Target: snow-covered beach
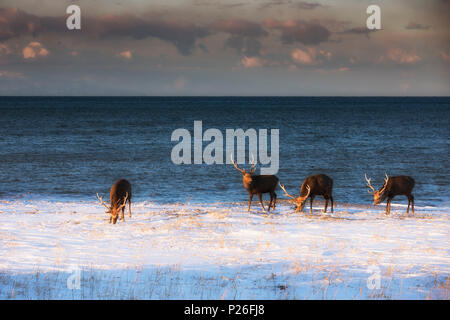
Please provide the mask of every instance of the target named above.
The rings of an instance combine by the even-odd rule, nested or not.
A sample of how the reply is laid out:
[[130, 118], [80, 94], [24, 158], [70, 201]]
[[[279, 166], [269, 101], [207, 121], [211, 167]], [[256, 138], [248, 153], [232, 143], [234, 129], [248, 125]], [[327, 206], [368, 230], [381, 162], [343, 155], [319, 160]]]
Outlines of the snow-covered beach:
[[448, 299], [450, 275], [450, 207], [417, 207], [414, 215], [407, 215], [404, 204], [393, 203], [391, 216], [384, 215], [384, 205], [378, 207], [338, 203], [334, 213], [322, 213], [323, 203], [315, 201], [313, 214], [295, 213], [287, 201], [281, 201], [274, 212], [264, 213], [255, 202], [250, 213], [246, 212], [246, 203], [170, 204], [139, 202], [133, 204], [133, 217], [114, 225], [108, 223], [108, 217], [97, 201], [18, 200], [0, 200], [0, 299]]

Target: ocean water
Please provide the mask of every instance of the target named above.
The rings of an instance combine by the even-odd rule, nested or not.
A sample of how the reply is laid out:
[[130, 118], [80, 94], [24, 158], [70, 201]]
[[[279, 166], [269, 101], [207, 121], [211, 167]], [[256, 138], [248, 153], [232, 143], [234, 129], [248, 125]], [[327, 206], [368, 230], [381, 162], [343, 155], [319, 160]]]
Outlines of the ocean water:
[[[70, 200], [94, 200], [97, 192], [108, 198], [109, 188], [117, 178], [126, 178], [132, 183], [134, 200], [161, 203], [207, 203], [247, 201], [248, 195], [243, 187], [241, 174], [231, 165], [174, 165], [171, 160], [171, 150], [178, 142], [171, 142], [171, 133], [178, 128], [184, 128], [193, 133], [194, 120], [203, 120], [203, 129], [216, 128], [225, 133], [225, 129], [280, 129], [280, 167], [277, 176], [292, 194], [297, 195], [302, 180], [311, 174], [325, 173], [334, 179], [334, 198], [337, 203], [371, 204], [373, 199], [365, 187], [364, 172], [368, 174], [376, 188], [382, 187], [385, 172], [391, 175], [411, 175], [416, 181], [414, 192], [417, 206], [449, 207], [450, 203], [449, 190], [449, 138], [450, 98], [409, 98], [279, 97], [4, 97], [0, 97], [0, 200], [19, 199]], [[406, 197], [399, 197], [394, 202], [407, 204]], [[277, 189], [278, 198], [284, 198], [282, 190]]]

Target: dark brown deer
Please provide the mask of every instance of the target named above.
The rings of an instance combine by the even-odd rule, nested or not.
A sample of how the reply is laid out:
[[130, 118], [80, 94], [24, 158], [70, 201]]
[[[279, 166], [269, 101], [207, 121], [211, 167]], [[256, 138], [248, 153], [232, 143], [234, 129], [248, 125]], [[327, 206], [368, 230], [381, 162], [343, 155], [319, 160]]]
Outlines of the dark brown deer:
[[397, 195], [404, 195], [408, 198], [408, 202], [407, 213], [409, 213], [410, 203], [413, 215], [414, 213], [414, 198], [411, 193], [415, 183], [414, 179], [408, 176], [400, 176], [390, 177], [385, 173], [385, 181], [381, 189], [377, 191], [372, 186], [370, 182], [372, 180], [367, 178], [365, 173], [365, 179], [367, 183], [367, 187], [371, 189], [367, 191], [374, 195], [374, 201], [373, 205], [377, 205], [383, 201], [387, 198], [387, 203], [385, 211], [386, 214], [390, 214], [390, 208], [392, 199]]
[[251, 204], [253, 195], [257, 194], [262, 207], [264, 212], [266, 211], [264, 205], [262, 201], [262, 193], [270, 193], [270, 201], [268, 211], [270, 211], [270, 208], [275, 209], [277, 196], [275, 192], [275, 189], [279, 180], [275, 175], [253, 175], [256, 169], [256, 165], [253, 160], [253, 154], [252, 157], [252, 166], [250, 170], [246, 172], [245, 170], [239, 168], [236, 163], [233, 159], [233, 155], [231, 153], [231, 159], [236, 169], [242, 173], [243, 177], [243, 182], [244, 188], [248, 191], [249, 195], [248, 211], [250, 211]]
[[123, 179], [118, 179], [110, 189], [110, 205], [105, 204], [101, 197], [100, 197], [97, 192], [97, 196], [103, 206], [108, 210], [105, 212], [110, 214], [110, 223], [116, 224], [120, 211], [122, 211], [121, 216], [121, 220], [125, 221], [124, 216], [125, 207], [128, 201], [129, 207], [129, 217], [131, 217], [131, 197], [132, 199], [131, 184], [127, 180]]
[[334, 203], [332, 193], [333, 184], [333, 180], [329, 177], [323, 174], [319, 174], [307, 177], [302, 183], [299, 196], [297, 198], [289, 194], [284, 187], [280, 183], [280, 186], [287, 196], [293, 199], [291, 202], [296, 204], [296, 211], [298, 212], [302, 211], [305, 205], [307, 198], [310, 197], [310, 215], [312, 212], [312, 206], [315, 195], [322, 195], [326, 202], [325, 201], [324, 214], [327, 210], [328, 204], [328, 200], [332, 201], [331, 202], [331, 212], [333, 212]]

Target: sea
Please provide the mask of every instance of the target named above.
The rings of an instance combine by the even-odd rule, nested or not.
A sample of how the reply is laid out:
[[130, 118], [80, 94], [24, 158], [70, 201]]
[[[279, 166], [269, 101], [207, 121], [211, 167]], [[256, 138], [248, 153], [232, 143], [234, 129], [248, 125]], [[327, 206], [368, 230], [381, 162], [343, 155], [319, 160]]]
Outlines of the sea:
[[[225, 203], [247, 201], [248, 195], [242, 184], [242, 175], [230, 164], [175, 164], [171, 157], [172, 150], [178, 142], [171, 140], [173, 131], [180, 128], [188, 130], [194, 136], [194, 121], [202, 121], [203, 131], [212, 128], [220, 130], [225, 135], [226, 129], [256, 129], [279, 130], [279, 169], [276, 175], [291, 194], [298, 195], [302, 181], [310, 175], [320, 173], [330, 176], [334, 180], [333, 192], [335, 203], [372, 204], [373, 198], [367, 191], [364, 174], [371, 178], [374, 188], [381, 188], [385, 176], [406, 175], [413, 177], [416, 183], [413, 192], [417, 206], [449, 207], [449, 169], [450, 97], [0, 97], [0, 200], [32, 199], [54, 201], [91, 201], [96, 199], [96, 192], [108, 199], [109, 189], [119, 177], [131, 181], [134, 200], [161, 203]], [[394, 202], [407, 204], [407, 197], [398, 197]], [[277, 188], [278, 199], [286, 199], [282, 191]], [[241, 167], [249, 169], [248, 159]], [[203, 141], [203, 149], [210, 143]], [[258, 163], [256, 175], [261, 167]]]

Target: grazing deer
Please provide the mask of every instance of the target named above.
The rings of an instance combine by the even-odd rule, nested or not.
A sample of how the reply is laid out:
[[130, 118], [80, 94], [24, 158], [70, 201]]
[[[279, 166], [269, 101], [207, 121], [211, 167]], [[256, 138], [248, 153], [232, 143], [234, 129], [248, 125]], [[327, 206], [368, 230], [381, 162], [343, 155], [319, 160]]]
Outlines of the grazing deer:
[[125, 221], [124, 216], [125, 206], [128, 201], [129, 207], [129, 217], [131, 217], [131, 197], [132, 199], [131, 185], [126, 179], [120, 179], [114, 183], [110, 190], [110, 206], [106, 205], [97, 192], [97, 197], [100, 201], [103, 206], [108, 210], [105, 212], [110, 214], [110, 223], [116, 224], [120, 211], [122, 211], [121, 220]]
[[370, 183], [371, 179], [367, 178], [365, 173], [365, 179], [367, 183], [367, 187], [371, 189], [367, 191], [374, 195], [374, 201], [373, 205], [377, 205], [383, 201], [387, 198], [387, 203], [385, 211], [386, 214], [390, 214], [390, 205], [393, 198], [397, 195], [404, 195], [408, 197], [408, 202], [407, 213], [409, 213], [410, 203], [411, 205], [413, 215], [414, 213], [414, 198], [411, 193], [415, 183], [414, 179], [408, 176], [401, 176], [389, 177], [385, 172], [385, 182], [380, 190], [375, 190]]
[[275, 189], [279, 180], [275, 175], [253, 175], [256, 169], [256, 165], [253, 160], [253, 154], [252, 157], [252, 166], [250, 170], [246, 172], [245, 170], [239, 168], [236, 163], [233, 159], [233, 154], [231, 154], [231, 160], [233, 163], [235, 168], [242, 173], [243, 177], [243, 182], [244, 188], [248, 191], [249, 195], [248, 211], [250, 211], [251, 204], [253, 195], [257, 194], [262, 207], [264, 212], [266, 211], [264, 205], [262, 201], [262, 193], [270, 193], [270, 201], [268, 211], [270, 211], [270, 208], [275, 209], [277, 196], [275, 192]]
[[333, 180], [329, 177], [323, 174], [318, 174], [311, 176], [307, 177], [302, 183], [299, 196], [297, 198], [291, 195], [286, 191], [285, 187], [280, 184], [280, 186], [287, 196], [293, 199], [291, 202], [296, 204], [296, 211], [302, 211], [305, 205], [307, 198], [310, 197], [310, 215], [312, 212], [312, 206], [315, 195], [322, 195], [326, 201], [324, 209], [324, 214], [327, 210], [328, 204], [328, 200], [331, 200], [331, 210], [332, 214], [334, 205], [332, 194]]

